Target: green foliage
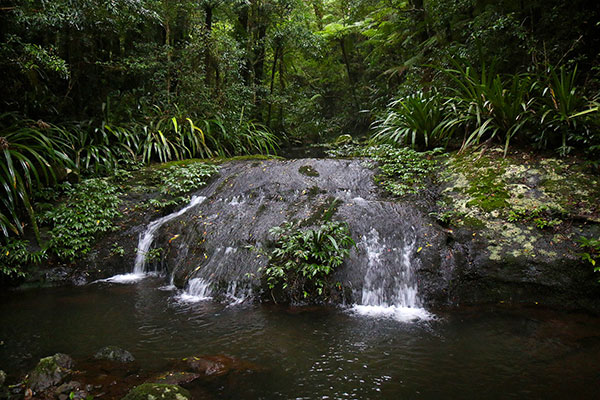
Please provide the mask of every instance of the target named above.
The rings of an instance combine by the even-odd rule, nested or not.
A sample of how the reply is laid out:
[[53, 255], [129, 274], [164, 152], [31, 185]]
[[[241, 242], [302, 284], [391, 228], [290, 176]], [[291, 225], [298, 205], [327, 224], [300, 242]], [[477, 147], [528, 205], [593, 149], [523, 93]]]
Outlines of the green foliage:
[[600, 260], [600, 238], [588, 238], [581, 236], [578, 241], [580, 246], [585, 252], [579, 254], [584, 261], [591, 263], [594, 268], [594, 272], [600, 272], [600, 265], [596, 265], [597, 261]]
[[262, 269], [267, 282], [268, 287], [272, 290], [276, 288], [283, 290], [285, 296], [294, 301], [307, 300], [317, 301], [328, 298], [331, 283], [329, 279], [335, 269], [342, 265], [351, 248], [355, 243], [351, 237], [347, 224], [340, 222], [333, 222], [329, 221], [314, 229], [300, 230], [298, 224], [287, 222], [281, 226], [272, 228], [270, 232], [275, 238], [275, 247], [270, 255], [268, 266]]
[[59, 139], [46, 132], [48, 125], [25, 120], [23, 125], [10, 114], [0, 115], [0, 121], [9, 124], [0, 137], [0, 190], [2, 202], [0, 206], [0, 228], [6, 237], [10, 231], [16, 234], [22, 233], [24, 223], [20, 221], [23, 210], [29, 217], [31, 226], [39, 243], [39, 235], [31, 196], [33, 191], [56, 181], [55, 168], [62, 168], [66, 165], [70, 165], [69, 159], [62, 150]]
[[507, 220], [510, 222], [530, 222], [540, 229], [552, 228], [561, 224], [562, 220], [559, 218], [555, 218], [556, 215], [560, 215], [560, 211], [554, 210], [547, 206], [541, 206], [530, 209], [513, 209], [508, 212]]
[[478, 144], [484, 140], [493, 140], [497, 135], [504, 144], [504, 154], [506, 155], [512, 138], [522, 132], [533, 119], [534, 115], [533, 109], [534, 99], [532, 92], [535, 86], [528, 75], [520, 74], [509, 75], [505, 77], [497, 73], [493, 63], [488, 69], [484, 64], [479, 71], [468, 63], [455, 62], [455, 68], [444, 70], [454, 84], [453, 90], [455, 95], [452, 99], [463, 118], [464, 123], [470, 131], [463, 141], [462, 149]]
[[110, 254], [113, 255], [121, 257], [123, 257], [125, 253], [125, 251], [123, 247], [117, 243], [113, 243], [112, 247], [111, 248]]
[[452, 136], [456, 127], [461, 121], [460, 117], [452, 115], [449, 105], [435, 89], [428, 92], [419, 91], [404, 98], [396, 100], [389, 104], [387, 116], [375, 122], [374, 128], [376, 132], [372, 140], [379, 142], [386, 142], [401, 145], [408, 145], [413, 148], [428, 148], [445, 145]]
[[443, 151], [439, 148], [431, 151], [423, 152], [418, 152], [409, 148], [397, 148], [391, 145], [382, 145], [363, 147], [351, 145], [347, 145], [343, 146], [338, 149], [328, 152], [329, 156], [340, 157], [353, 156], [368, 157], [379, 163], [379, 169], [381, 173], [376, 178], [377, 182], [393, 195], [402, 197], [407, 195], [414, 194], [425, 189], [427, 180], [432, 178], [436, 170], [438, 163], [432, 158]]
[[120, 189], [105, 179], [95, 178], [86, 180], [68, 189], [65, 194], [66, 202], [46, 212], [41, 217], [42, 221], [51, 225], [50, 238], [48, 250], [63, 260], [71, 261], [84, 256], [90, 251], [94, 240], [101, 234], [115, 229], [114, 221], [121, 215], [119, 208], [121, 201], [119, 197]]
[[45, 250], [32, 251], [29, 247], [29, 241], [20, 239], [9, 238], [6, 244], [0, 247], [0, 275], [13, 276], [25, 276], [25, 272], [23, 269], [25, 266], [38, 264], [47, 259], [47, 254]]
[[167, 195], [176, 196], [180, 196], [198, 189], [204, 186], [211, 177], [218, 172], [218, 166], [212, 164], [198, 163], [191, 163], [183, 166], [183, 164], [169, 167], [164, 169], [160, 169], [155, 172], [157, 180], [161, 183], [159, 187], [160, 192]]
[[568, 137], [578, 130], [588, 131], [592, 128], [586, 118], [592, 113], [598, 113], [598, 107], [597, 103], [588, 101], [581, 93], [582, 89], [577, 86], [577, 67], [570, 71], [563, 67], [559, 68], [549, 68], [550, 80], [543, 92], [544, 100], [543, 114], [541, 120], [543, 127], [542, 135], [537, 140], [544, 143], [553, 140], [552, 136], [556, 134], [560, 135], [561, 139], [561, 145], [558, 150], [561, 155], [566, 155], [573, 149], [567, 144]]

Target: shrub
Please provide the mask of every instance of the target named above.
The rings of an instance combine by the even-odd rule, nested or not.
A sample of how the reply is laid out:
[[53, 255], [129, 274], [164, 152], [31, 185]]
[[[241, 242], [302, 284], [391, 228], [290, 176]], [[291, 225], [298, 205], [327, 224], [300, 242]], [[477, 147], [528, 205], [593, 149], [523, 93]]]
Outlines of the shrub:
[[327, 222], [315, 229], [299, 230], [299, 224], [287, 222], [281, 226], [272, 228], [269, 232], [275, 236], [275, 247], [269, 258], [269, 264], [263, 270], [268, 287], [272, 290], [277, 288], [283, 291], [285, 297], [289, 297], [293, 301], [326, 299], [329, 293], [330, 287], [329, 278], [336, 268], [343, 264], [345, 257], [349, 254], [349, 250], [355, 243], [349, 233], [348, 224], [341, 222]]
[[378, 142], [408, 145], [413, 148], [420, 147], [428, 148], [446, 144], [453, 134], [457, 126], [461, 121], [457, 115], [453, 115], [450, 106], [435, 89], [428, 92], [420, 91], [416, 93], [395, 101], [389, 104], [387, 116], [375, 122], [374, 127], [376, 132], [372, 140]]

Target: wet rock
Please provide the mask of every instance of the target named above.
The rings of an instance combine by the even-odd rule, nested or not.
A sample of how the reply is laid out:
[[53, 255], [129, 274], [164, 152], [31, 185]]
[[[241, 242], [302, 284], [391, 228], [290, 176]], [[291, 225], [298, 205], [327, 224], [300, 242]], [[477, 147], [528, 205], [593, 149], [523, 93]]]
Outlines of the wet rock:
[[162, 384], [177, 385], [184, 385], [192, 382], [203, 376], [197, 373], [185, 372], [169, 372], [156, 377], [151, 380], [152, 383]]
[[243, 371], [257, 371], [261, 369], [252, 363], [248, 362], [224, 355], [203, 355], [201, 356], [195, 356], [184, 358], [183, 360], [185, 368], [196, 373], [206, 377], [213, 377], [222, 376], [234, 371], [238, 372]]
[[99, 360], [104, 360], [125, 363], [136, 361], [135, 360], [134, 356], [129, 352], [116, 346], [107, 346], [97, 351], [93, 358]]
[[227, 374], [231, 369], [235, 359], [221, 355], [216, 355], [214, 356], [195, 356], [184, 359], [188, 367], [192, 370], [206, 376], [218, 376]]
[[0, 370], [0, 399], [3, 399], [8, 398], [9, 395], [8, 388], [7, 388], [3, 386], [5, 382], [6, 378], [6, 374], [4, 371]]
[[56, 397], [60, 400], [65, 400], [69, 399], [80, 400], [85, 399], [88, 395], [88, 391], [83, 389], [81, 383], [74, 381], [70, 381], [59, 386], [55, 391]]
[[182, 400], [191, 399], [191, 394], [185, 389], [177, 385], [161, 384], [146, 383], [136, 387], [129, 392], [122, 400]]
[[42, 358], [34, 369], [29, 375], [26, 386], [34, 392], [41, 392], [64, 381], [71, 373], [71, 369], [73, 366], [73, 361], [71, 357], [65, 354], [59, 353], [49, 357]]

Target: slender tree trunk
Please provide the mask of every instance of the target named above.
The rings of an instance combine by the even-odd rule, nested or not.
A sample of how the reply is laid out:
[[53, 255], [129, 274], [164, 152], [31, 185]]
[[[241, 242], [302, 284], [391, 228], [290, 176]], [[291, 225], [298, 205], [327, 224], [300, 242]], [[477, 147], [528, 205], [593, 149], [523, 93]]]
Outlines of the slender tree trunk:
[[340, 45], [343, 57], [347, 72], [349, 85], [350, 85], [352, 96], [355, 108], [358, 109], [358, 102], [356, 96], [353, 78], [352, 76], [350, 64], [349, 59], [346, 48], [344, 39], [343, 37], [338, 41], [340, 41]]
[[319, 30], [323, 30], [323, 0], [312, 0], [312, 4], [316, 19], [317, 23], [317, 26]]
[[213, 7], [209, 5], [205, 5], [205, 28], [206, 32], [205, 51], [205, 58], [204, 62], [205, 68], [205, 77], [206, 85], [210, 87], [210, 81], [212, 65], [211, 48], [212, 19], [213, 15]]
[[271, 100], [269, 101], [267, 121], [267, 125], [270, 126], [271, 122], [272, 102], [272, 94], [273, 96], [275, 78], [277, 63], [279, 55], [280, 47], [278, 44], [275, 49], [275, 51], [273, 59], [273, 63], [271, 73], [270, 90], [270, 94]]
[[167, 60], [166, 91], [168, 98], [170, 97], [171, 79], [171, 64], [172, 60], [171, 43], [171, 32], [170, 17], [168, 14], [168, 1], [166, 2], [167, 14], [165, 20], [165, 44], [167, 47]]

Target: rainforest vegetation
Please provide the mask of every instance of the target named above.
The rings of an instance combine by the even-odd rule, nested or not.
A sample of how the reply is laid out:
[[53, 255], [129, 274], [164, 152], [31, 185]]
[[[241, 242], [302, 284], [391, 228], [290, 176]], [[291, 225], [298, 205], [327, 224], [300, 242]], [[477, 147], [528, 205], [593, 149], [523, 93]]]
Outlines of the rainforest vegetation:
[[[333, 142], [341, 135], [389, 146], [379, 157], [390, 161], [407, 153], [394, 148], [405, 146], [424, 152], [438, 148], [464, 151], [498, 145], [505, 156], [515, 149], [536, 154], [577, 157], [591, 170], [598, 172], [600, 149], [600, 6], [593, 0], [92, 0], [9, 0], [0, 2], [0, 216], [0, 272], [6, 275], [20, 274], [19, 263], [40, 261], [50, 253], [68, 261], [85, 250], [86, 235], [110, 230], [118, 190], [107, 183], [145, 164], [195, 158], [227, 157], [249, 154], [274, 154], [286, 147]], [[44, 210], [50, 200], [72, 196], [99, 209], [100, 217], [82, 223], [77, 244], [61, 245], [39, 232], [73, 226], [67, 210]], [[593, 237], [583, 244], [592, 262], [600, 250]], [[210, 167], [190, 171], [190, 180], [208, 177]], [[408, 174], [412, 183], [422, 167], [409, 171], [387, 171], [391, 174]], [[413, 184], [392, 188], [403, 193], [414, 189]]]

